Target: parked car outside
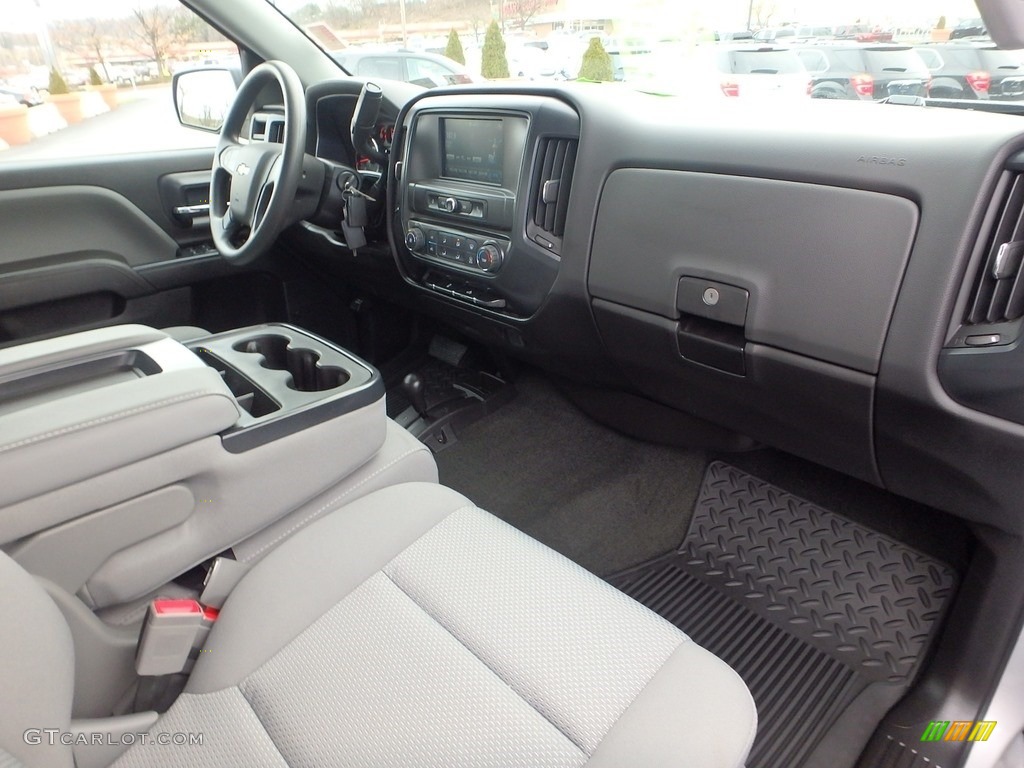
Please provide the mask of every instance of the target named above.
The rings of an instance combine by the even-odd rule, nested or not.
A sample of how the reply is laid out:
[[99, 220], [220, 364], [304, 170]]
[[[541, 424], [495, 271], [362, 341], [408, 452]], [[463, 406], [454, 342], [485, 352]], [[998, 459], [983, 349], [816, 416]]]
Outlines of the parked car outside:
[[795, 39], [802, 42], [830, 40], [835, 38], [835, 28], [825, 25], [818, 25], [816, 26], [800, 26], [796, 28], [796, 32]]
[[745, 41], [754, 39], [754, 33], [749, 30], [716, 30], [713, 34], [715, 42]]
[[413, 83], [427, 88], [470, 83], [477, 80], [466, 67], [442, 55], [417, 51], [386, 49], [358, 48], [332, 54], [333, 58], [352, 75], [363, 77], [378, 77]]
[[810, 94], [810, 79], [804, 66], [794, 51], [790, 48], [762, 45], [731, 46], [709, 45], [697, 47], [681, 71], [689, 73], [693, 79], [685, 86], [686, 90], [707, 90], [727, 98], [760, 99], [804, 99]]
[[797, 28], [789, 26], [774, 28], [763, 28], [759, 30], [753, 35], [753, 39], [761, 42], [780, 43], [790, 42], [796, 38], [797, 34]]
[[912, 47], [897, 45], [863, 45], [849, 43], [845, 44], [807, 46], [795, 51], [811, 76], [811, 97], [820, 99], [877, 100], [896, 95], [928, 97], [931, 74], [924, 61]]
[[835, 39], [842, 40], [853, 40], [857, 42], [867, 43], [880, 42], [890, 42], [893, 38], [893, 33], [867, 24], [852, 24], [839, 26], [835, 28]]
[[42, 95], [38, 89], [32, 86], [22, 87], [11, 84], [4, 83], [0, 83], [0, 94], [11, 97], [16, 103], [20, 103], [30, 107], [42, 104], [44, 100]]
[[916, 49], [931, 72], [932, 78], [931, 97], [938, 98], [977, 100], [993, 99], [1010, 100], [1024, 100], [1024, 50], [1001, 50], [993, 43], [974, 43], [962, 41], [921, 46]]
[[950, 36], [951, 40], [987, 35], [987, 29], [982, 18], [978, 17], [961, 20], [951, 31]]
[[506, 52], [510, 75], [515, 78], [535, 80], [566, 79], [556, 57], [539, 47], [527, 44], [508, 45]]
[[652, 49], [641, 45], [623, 45], [621, 46], [609, 46], [607, 50], [612, 62], [613, 76], [616, 81], [627, 81], [635, 79], [637, 73], [649, 71], [652, 66]]

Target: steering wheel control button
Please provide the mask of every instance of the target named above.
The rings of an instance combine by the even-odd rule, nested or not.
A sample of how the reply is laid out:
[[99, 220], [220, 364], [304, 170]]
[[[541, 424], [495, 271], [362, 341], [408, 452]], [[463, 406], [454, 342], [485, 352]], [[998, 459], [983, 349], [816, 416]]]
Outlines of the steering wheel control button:
[[703, 278], [685, 276], [679, 279], [676, 301], [676, 309], [683, 313], [735, 326], [741, 327], [745, 325], [750, 292], [739, 287]]
[[983, 335], [976, 335], [968, 336], [965, 340], [966, 346], [981, 347], [997, 345], [1001, 342], [1001, 334], [985, 334]]

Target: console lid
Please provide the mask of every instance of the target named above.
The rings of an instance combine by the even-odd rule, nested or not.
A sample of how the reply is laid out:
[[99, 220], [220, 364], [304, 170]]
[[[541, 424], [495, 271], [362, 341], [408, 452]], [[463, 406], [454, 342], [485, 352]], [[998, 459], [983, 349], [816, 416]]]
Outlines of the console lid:
[[[78, 333], [0, 350], [0, 477], [0, 508], [215, 434], [232, 426], [240, 418], [237, 404], [220, 376], [179, 343], [159, 331], [139, 325], [127, 325]], [[61, 509], [54, 508], [28, 518], [0, 514], [0, 544], [69, 519]]]

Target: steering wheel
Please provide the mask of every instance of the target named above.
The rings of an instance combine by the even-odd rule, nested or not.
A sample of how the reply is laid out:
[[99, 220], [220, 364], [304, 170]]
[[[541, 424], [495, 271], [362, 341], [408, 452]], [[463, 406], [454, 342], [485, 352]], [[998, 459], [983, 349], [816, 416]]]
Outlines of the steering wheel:
[[[210, 223], [213, 242], [220, 254], [228, 261], [239, 264], [249, 263], [267, 251], [283, 228], [292, 223], [291, 211], [302, 173], [306, 141], [306, 102], [302, 83], [292, 67], [285, 62], [272, 60], [255, 67], [242, 82], [225, 117], [213, 161], [210, 192]], [[247, 118], [259, 95], [267, 86], [276, 82], [282, 94], [284, 105], [283, 143], [243, 139], [242, 134]]]

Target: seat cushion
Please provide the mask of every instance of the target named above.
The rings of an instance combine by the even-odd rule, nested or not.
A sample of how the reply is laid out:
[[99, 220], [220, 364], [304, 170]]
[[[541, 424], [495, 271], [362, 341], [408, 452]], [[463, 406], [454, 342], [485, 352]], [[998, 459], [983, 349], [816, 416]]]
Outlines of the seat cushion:
[[74, 649], [70, 630], [59, 609], [36, 580], [4, 553], [0, 552], [0, 646], [0, 680], [7, 695], [0, 697], [0, 767], [37, 766], [72, 767], [72, 749], [41, 729], [52, 729], [62, 733], [69, 728], [74, 678]]
[[153, 729], [159, 732], [203, 732], [204, 745], [185, 747], [139, 746], [128, 752], [117, 765], [460, 766], [741, 766], [753, 737], [757, 716], [746, 686], [730, 668], [658, 616], [558, 554], [478, 508], [456, 492], [431, 484], [405, 484], [377, 491], [323, 518], [280, 546], [250, 572], [227, 601], [184, 694]]

